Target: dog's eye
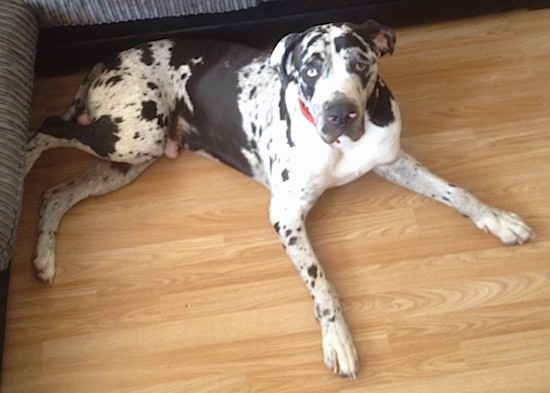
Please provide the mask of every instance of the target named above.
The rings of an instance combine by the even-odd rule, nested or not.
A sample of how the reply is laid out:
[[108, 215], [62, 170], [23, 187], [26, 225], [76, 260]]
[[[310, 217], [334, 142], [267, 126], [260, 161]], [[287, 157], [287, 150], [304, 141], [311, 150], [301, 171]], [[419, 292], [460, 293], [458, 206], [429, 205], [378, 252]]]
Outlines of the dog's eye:
[[319, 76], [319, 72], [317, 68], [314, 66], [311, 65], [307, 67], [304, 72], [305, 76], [306, 76], [311, 79], [315, 79]]
[[369, 68], [368, 64], [361, 62], [355, 62], [355, 65], [354, 63], [353, 68], [355, 72], [360, 74], [365, 73], [368, 69]]

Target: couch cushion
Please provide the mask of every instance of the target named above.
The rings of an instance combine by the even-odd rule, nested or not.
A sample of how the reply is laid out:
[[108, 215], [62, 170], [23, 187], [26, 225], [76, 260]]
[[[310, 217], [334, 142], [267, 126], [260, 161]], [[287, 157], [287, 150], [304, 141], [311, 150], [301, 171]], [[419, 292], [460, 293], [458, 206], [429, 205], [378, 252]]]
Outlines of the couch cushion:
[[20, 1], [12, 0], [2, 0], [1, 4], [0, 33], [0, 270], [6, 267], [10, 261], [14, 248], [23, 184], [22, 166], [27, 135], [29, 108], [32, 90], [33, 68], [38, 29], [33, 15], [29, 8]]
[[238, 10], [257, 6], [260, 0], [174, 0], [154, 1], [128, 0], [124, 2], [113, 3], [112, 0], [26, 0], [27, 4], [36, 11], [36, 16], [41, 27], [85, 25], [120, 22], [167, 17], [213, 13], [219, 13]]

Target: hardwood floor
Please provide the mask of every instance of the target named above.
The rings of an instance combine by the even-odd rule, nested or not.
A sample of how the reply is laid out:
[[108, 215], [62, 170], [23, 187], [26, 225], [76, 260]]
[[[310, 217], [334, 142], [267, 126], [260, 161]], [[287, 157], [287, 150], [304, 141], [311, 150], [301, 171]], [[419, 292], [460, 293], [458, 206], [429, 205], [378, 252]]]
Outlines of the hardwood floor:
[[[506, 247], [448, 208], [401, 189], [370, 174], [352, 184], [327, 192], [309, 216], [309, 230], [313, 244], [339, 294], [359, 351], [362, 368], [355, 382], [333, 376], [323, 365], [319, 329], [313, 316], [310, 298], [267, 221], [268, 192], [249, 178], [200, 156], [184, 153], [175, 161], [163, 158], [131, 185], [115, 193], [85, 201], [70, 211], [62, 222], [56, 254], [58, 271], [54, 285], [48, 286], [37, 281], [30, 263], [35, 247], [40, 193], [83, 169], [89, 159], [79, 152], [64, 150], [47, 153], [28, 176], [16, 253], [13, 261], [1, 392], [299, 392], [392, 393], [403, 392], [550, 393], [550, 174], [550, 39], [550, 10], [525, 11], [398, 30], [397, 54], [382, 58], [381, 71], [401, 105], [404, 122], [403, 147], [437, 173], [470, 190], [487, 202], [520, 213], [535, 229], [539, 239], [522, 246]], [[81, 79], [82, 75], [36, 80], [30, 128], [35, 129], [48, 114], [65, 112]]]

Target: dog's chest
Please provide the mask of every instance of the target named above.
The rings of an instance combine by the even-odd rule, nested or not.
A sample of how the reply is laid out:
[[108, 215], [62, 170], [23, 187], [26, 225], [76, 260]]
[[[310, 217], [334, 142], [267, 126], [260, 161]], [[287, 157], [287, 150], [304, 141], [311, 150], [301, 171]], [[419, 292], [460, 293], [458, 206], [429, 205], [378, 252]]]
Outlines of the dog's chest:
[[399, 137], [400, 129], [398, 123], [385, 127], [380, 127], [370, 124], [365, 134], [359, 141], [354, 142], [345, 136], [336, 143], [319, 145], [317, 149], [312, 149], [313, 142], [308, 145], [297, 145], [292, 159], [295, 163], [291, 167], [300, 168], [304, 177], [314, 178], [324, 189], [342, 185], [355, 180], [379, 165], [385, 164], [394, 161], [400, 149]]
[[397, 103], [392, 99], [390, 103], [393, 121], [383, 126], [379, 126], [367, 120], [365, 125], [366, 129], [364, 135], [355, 142], [345, 136], [339, 138], [337, 142], [330, 144], [325, 143], [319, 135], [316, 127], [304, 117], [298, 105], [287, 105], [292, 127], [287, 130], [283, 123], [278, 123], [277, 127], [273, 127], [266, 155], [270, 155], [273, 163], [271, 167], [271, 179], [272, 185], [285, 178], [296, 184], [313, 181], [319, 188], [329, 188], [348, 183], [360, 177], [377, 166], [391, 162], [395, 160], [400, 150], [400, 139], [401, 121]]
[[342, 138], [339, 144], [335, 146], [333, 156], [333, 164], [329, 169], [332, 174], [332, 182], [328, 187], [338, 186], [352, 181], [363, 175], [373, 169], [374, 167], [392, 162], [396, 159], [400, 150], [400, 125], [396, 122], [384, 127], [381, 127], [371, 124], [367, 128], [365, 135], [357, 142], [353, 142], [346, 138]]

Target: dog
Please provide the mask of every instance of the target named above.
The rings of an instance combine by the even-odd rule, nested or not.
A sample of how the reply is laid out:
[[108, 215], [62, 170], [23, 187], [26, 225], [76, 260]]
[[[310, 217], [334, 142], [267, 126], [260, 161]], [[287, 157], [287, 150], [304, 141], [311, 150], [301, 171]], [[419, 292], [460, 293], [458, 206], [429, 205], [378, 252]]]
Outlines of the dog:
[[55, 243], [59, 222], [66, 211], [82, 199], [111, 192], [131, 182], [162, 155], [177, 157], [180, 147], [201, 153], [227, 164], [259, 181], [271, 191], [269, 214], [271, 224], [312, 297], [314, 314], [320, 325], [325, 364], [336, 373], [354, 379], [358, 371], [358, 357], [335, 290], [329, 281], [308, 239], [305, 223], [308, 212], [326, 189], [353, 181], [371, 170], [385, 179], [450, 206], [471, 219], [480, 228], [493, 234], [506, 244], [522, 244], [535, 236], [533, 231], [518, 215], [486, 205], [466, 191], [434, 175], [400, 147], [401, 120], [398, 105], [378, 72], [377, 61], [382, 55], [394, 53], [395, 35], [391, 29], [372, 20], [360, 25], [345, 23], [324, 24], [284, 36], [269, 55], [238, 44], [196, 39], [160, 40], [138, 46], [109, 57], [94, 67], [79, 88], [72, 106], [64, 117], [50, 117], [29, 140], [24, 171], [28, 172], [43, 151], [57, 147], [75, 147], [96, 157], [88, 170], [80, 176], [45, 192], [40, 213], [39, 234], [34, 266], [41, 281], [52, 282], [55, 272]]

